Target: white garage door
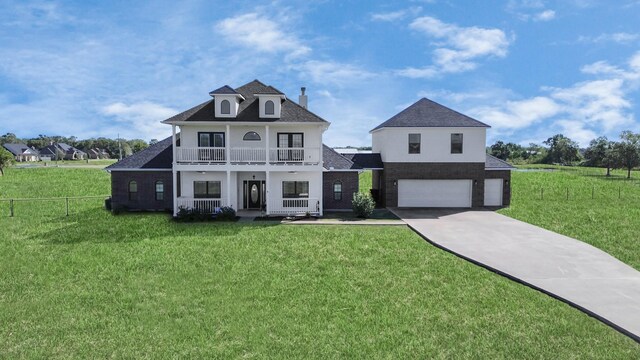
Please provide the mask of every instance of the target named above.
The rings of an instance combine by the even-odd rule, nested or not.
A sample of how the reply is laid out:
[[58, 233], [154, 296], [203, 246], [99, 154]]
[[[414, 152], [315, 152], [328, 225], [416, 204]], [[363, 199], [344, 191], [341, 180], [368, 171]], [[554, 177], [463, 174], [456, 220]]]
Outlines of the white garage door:
[[484, 202], [484, 206], [502, 206], [503, 183], [503, 179], [485, 179]]
[[471, 198], [472, 180], [410, 180], [398, 180], [398, 207], [471, 207]]

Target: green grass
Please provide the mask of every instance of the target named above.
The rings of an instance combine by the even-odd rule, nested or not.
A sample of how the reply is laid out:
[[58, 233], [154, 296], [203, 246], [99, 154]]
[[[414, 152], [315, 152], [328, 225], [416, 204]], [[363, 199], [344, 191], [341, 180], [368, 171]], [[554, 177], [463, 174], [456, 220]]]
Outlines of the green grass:
[[[56, 215], [0, 217], [0, 358], [240, 358], [509, 358], [637, 358], [640, 346], [605, 325], [556, 300], [473, 265], [432, 246], [405, 227], [363, 226], [303, 226], [266, 224], [174, 223], [165, 214], [130, 214], [113, 216], [100, 208], [100, 204], [86, 203], [69, 217]], [[49, 175], [30, 169], [12, 171], [0, 181], [0, 189], [22, 177], [64, 185], [65, 189], [29, 184], [24, 187], [39, 189], [41, 196], [67, 195], [66, 183], [56, 178], [68, 176], [86, 179], [86, 191], [100, 193], [109, 187], [101, 170], [47, 169]], [[23, 193], [16, 184], [10, 194]]]
[[372, 171], [370, 170], [363, 170], [359, 175], [359, 192], [369, 194], [372, 187]]
[[[626, 171], [615, 171], [611, 177], [604, 176], [606, 170], [593, 168], [565, 167], [553, 167], [557, 171], [524, 172], [512, 171], [512, 198], [510, 207], [500, 210], [501, 213], [586, 242], [605, 251], [640, 271], [640, 249], [638, 239], [640, 224], [640, 181], [636, 179], [626, 180]], [[567, 201], [567, 188], [570, 195]]]

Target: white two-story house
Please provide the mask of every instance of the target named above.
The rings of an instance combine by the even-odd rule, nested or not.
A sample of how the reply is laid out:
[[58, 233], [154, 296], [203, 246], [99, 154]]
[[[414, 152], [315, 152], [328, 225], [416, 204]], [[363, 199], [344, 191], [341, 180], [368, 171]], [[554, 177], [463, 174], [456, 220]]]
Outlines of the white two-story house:
[[267, 215], [315, 214], [322, 215], [324, 209], [349, 208], [353, 193], [357, 192], [358, 170], [352, 162], [323, 145], [321, 137], [330, 124], [307, 109], [304, 88], [298, 104], [290, 100], [279, 90], [255, 80], [236, 89], [224, 86], [209, 93], [212, 99], [163, 121], [172, 128], [172, 136], [149, 148], [107, 168], [112, 174], [112, 207], [126, 209], [155, 210], [170, 209], [174, 215], [182, 208], [196, 208], [211, 213], [224, 206], [232, 207], [237, 210], [261, 210]]
[[425, 98], [423, 98], [370, 131], [372, 135], [372, 152], [381, 154], [382, 170], [373, 170], [373, 191], [379, 202], [388, 207], [439, 207], [462, 208], [489, 206], [507, 206], [510, 201], [510, 165], [496, 158], [486, 154], [486, 132], [488, 125]]

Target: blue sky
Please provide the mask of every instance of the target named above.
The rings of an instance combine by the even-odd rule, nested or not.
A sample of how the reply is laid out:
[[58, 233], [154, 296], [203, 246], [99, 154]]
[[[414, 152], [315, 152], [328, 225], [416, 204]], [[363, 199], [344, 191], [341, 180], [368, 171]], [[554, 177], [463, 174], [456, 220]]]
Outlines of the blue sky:
[[405, 1], [208, 1], [107, 1], [0, 1], [0, 133], [13, 132], [24, 138], [41, 134], [84, 137], [113, 136], [160, 138], [170, 135], [170, 128], [159, 121], [207, 100], [209, 91], [226, 84], [236, 87], [257, 78], [280, 89], [296, 101], [300, 86], [307, 86], [310, 109], [332, 123], [324, 141], [331, 146], [370, 145], [369, 130], [423, 96], [490, 124], [489, 143], [498, 139], [520, 143], [540, 142], [556, 133], [563, 133], [584, 145], [592, 138], [603, 134], [615, 139], [621, 130], [640, 131], [640, 0], [607, 0]]

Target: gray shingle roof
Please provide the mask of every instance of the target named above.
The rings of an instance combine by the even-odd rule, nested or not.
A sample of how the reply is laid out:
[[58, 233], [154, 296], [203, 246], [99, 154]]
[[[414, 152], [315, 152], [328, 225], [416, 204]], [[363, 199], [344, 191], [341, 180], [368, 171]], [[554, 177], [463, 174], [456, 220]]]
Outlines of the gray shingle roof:
[[[256, 94], [270, 95], [284, 95], [284, 93], [283, 93], [277, 89], [269, 85], [270, 86], [267, 86], [262, 90], [258, 93], [255, 94], [258, 95]], [[254, 81], [259, 81], [257, 80], [256, 80]]]
[[147, 148], [121, 160], [105, 168], [105, 170], [114, 171], [123, 170], [146, 169], [172, 169], [172, 141], [171, 137], [169, 137], [152, 145]]
[[493, 156], [489, 154], [486, 154], [485, 168], [488, 169], [502, 169], [506, 170], [513, 169], [515, 168], [507, 162]]
[[357, 167], [364, 169], [383, 169], [383, 163], [381, 157], [379, 153], [352, 153], [350, 154], [342, 154], [347, 158], [353, 162]]
[[227, 85], [225, 85], [208, 93], [211, 95], [220, 94], [235, 95], [240, 94], [234, 90], [234, 89]]
[[259, 122], [295, 122], [328, 123], [327, 121], [306, 109], [303, 108], [296, 103], [288, 99], [284, 100], [281, 104], [281, 118], [259, 118], [259, 104], [257, 100], [256, 94], [269, 94], [275, 91], [279, 94], [283, 94], [276, 89], [266, 85], [257, 80], [255, 80], [236, 89], [235, 90], [245, 98], [240, 103], [237, 117], [233, 118], [216, 118], [214, 108], [215, 104], [213, 100], [209, 100], [181, 113], [174, 116], [164, 121], [169, 123], [175, 121], [220, 121]]
[[490, 126], [453, 110], [426, 98], [422, 98], [410, 106], [373, 129], [371, 131], [387, 127], [488, 127]]
[[330, 171], [335, 170], [358, 170], [359, 168], [350, 160], [344, 156], [340, 154], [330, 147], [323, 144], [323, 168]]
[[25, 144], [17, 143], [6, 143], [2, 145], [5, 148], [15, 156], [24, 154], [31, 155], [38, 155], [38, 151], [33, 149], [29, 147]]

